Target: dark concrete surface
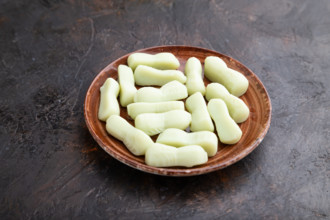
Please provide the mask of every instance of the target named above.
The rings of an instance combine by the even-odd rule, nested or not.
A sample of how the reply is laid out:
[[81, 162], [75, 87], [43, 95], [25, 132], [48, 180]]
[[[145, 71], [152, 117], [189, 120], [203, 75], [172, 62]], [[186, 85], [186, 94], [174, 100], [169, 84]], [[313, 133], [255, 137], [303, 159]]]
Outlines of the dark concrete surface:
[[[0, 0], [0, 219], [330, 219], [330, 37], [330, 1], [285, 0], [185, 1], [148, 0], [134, 1], [102, 1], [46, 0], [20, 1]], [[267, 88], [272, 101], [273, 110], [271, 127], [261, 145], [245, 159], [225, 169], [205, 175], [185, 178], [169, 178], [143, 173], [120, 163], [105, 153], [96, 143], [87, 130], [83, 116], [83, 102], [88, 86], [101, 69], [115, 59], [131, 51], [152, 46], [173, 44], [205, 47], [228, 55], [240, 61], [257, 74]]]

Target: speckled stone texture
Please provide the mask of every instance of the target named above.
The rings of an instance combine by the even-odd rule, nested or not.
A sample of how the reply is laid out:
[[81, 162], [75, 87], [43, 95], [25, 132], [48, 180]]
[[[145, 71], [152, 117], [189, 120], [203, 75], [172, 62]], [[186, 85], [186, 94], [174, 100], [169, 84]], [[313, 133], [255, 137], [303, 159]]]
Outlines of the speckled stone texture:
[[[1, 0], [0, 6], [0, 219], [326, 219], [330, 218], [330, 54], [330, 1], [287, 0], [219, 1], [194, 0], [88, 1], [54, 0], [24, 1]], [[175, 44], [205, 47], [233, 57], [251, 69], [262, 81], [268, 90], [272, 103], [273, 110], [271, 128], [262, 143], [253, 153], [239, 162], [225, 169], [201, 176], [178, 178], [163, 177], [144, 173], [129, 167], [112, 158], [99, 147], [87, 130], [83, 116], [83, 102], [88, 87], [98, 72], [115, 59], [129, 52], [146, 47]]]

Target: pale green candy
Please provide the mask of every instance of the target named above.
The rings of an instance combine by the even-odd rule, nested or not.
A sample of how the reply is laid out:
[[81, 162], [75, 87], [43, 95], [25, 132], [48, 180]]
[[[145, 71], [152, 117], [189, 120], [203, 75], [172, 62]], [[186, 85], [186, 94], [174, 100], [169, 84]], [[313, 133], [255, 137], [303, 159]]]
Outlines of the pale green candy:
[[98, 118], [103, 121], [105, 121], [112, 115], [118, 115], [120, 114], [120, 110], [117, 98], [120, 90], [119, 83], [118, 85], [117, 81], [112, 78], [108, 78], [105, 82], [100, 89], [100, 102], [98, 114]]
[[210, 56], [205, 59], [204, 64], [204, 73], [206, 77], [210, 80], [214, 82], [217, 82], [223, 85], [227, 88], [230, 93], [238, 97], [242, 95], [247, 91], [249, 83], [246, 77], [242, 74], [235, 70], [228, 68], [225, 62], [221, 59], [218, 57]]
[[200, 62], [197, 58], [193, 57], [192, 57], [188, 59], [188, 60], [185, 67], [185, 73], [187, 77], [186, 88], [187, 86], [188, 94], [191, 95], [195, 93], [196, 92], [200, 92], [203, 96], [205, 93], [205, 86], [203, 81], [202, 70], [202, 66]]
[[236, 123], [240, 123], [245, 121], [248, 117], [250, 112], [248, 107], [244, 102], [243, 100], [229, 93], [227, 89], [222, 85], [218, 83], [212, 83], [207, 86], [206, 91], [206, 99], [209, 101], [214, 98], [221, 98], [226, 104], [228, 108], [229, 113]]
[[161, 113], [173, 110], [184, 110], [184, 105], [183, 101], [167, 101], [165, 102], [159, 102], [149, 103], [141, 102], [129, 104], [127, 107], [127, 110], [128, 114], [131, 118], [135, 119], [137, 115], [144, 113]]
[[208, 112], [206, 104], [203, 96], [200, 92], [196, 92], [188, 98], [186, 100], [186, 107], [188, 111], [192, 114], [192, 121], [190, 126], [190, 130], [193, 131], [209, 131], [213, 132], [214, 131], [214, 127], [212, 121]]
[[161, 133], [163, 131], [168, 128], [177, 128], [182, 130], [187, 128], [189, 125], [191, 121], [191, 114], [183, 110], [173, 110], [168, 112], [160, 113], [147, 113], [139, 114], [135, 119], [135, 127], [143, 131], [147, 134], [151, 136]]
[[177, 70], [163, 70], [155, 69], [155, 68], [143, 65], [140, 65], [135, 69], [134, 74], [135, 82], [137, 85], [144, 86], [148, 86], [152, 85], [157, 86], [161, 86], [169, 82], [176, 80], [180, 82], [181, 83], [185, 83], [187, 79], [186, 77], [181, 71]]
[[118, 79], [120, 86], [120, 102], [121, 106], [126, 107], [126, 106], [134, 101], [134, 96], [137, 90], [135, 87], [134, 77], [132, 69], [125, 65], [119, 65], [118, 68]]
[[213, 156], [217, 153], [218, 145], [218, 139], [214, 132], [206, 131], [191, 132], [189, 133], [182, 130], [173, 128], [170, 128], [160, 133], [156, 141], [158, 143], [169, 145], [177, 147], [180, 147], [188, 145], [198, 145], [202, 147], [208, 154], [209, 157]]
[[242, 135], [242, 132], [240, 128], [236, 123], [230, 116], [226, 105], [224, 101], [220, 99], [211, 99], [208, 104], [208, 110], [216, 126], [216, 128], [220, 141], [225, 144], [233, 144], [237, 143], [240, 139]]
[[147, 165], [157, 167], [169, 167], [176, 166], [191, 167], [203, 164], [207, 162], [208, 158], [207, 154], [201, 146], [195, 145], [186, 146], [178, 148], [171, 146], [156, 143], [147, 150], [145, 157], [145, 161]]
[[130, 152], [137, 156], [145, 154], [147, 149], [153, 145], [154, 143], [151, 138], [142, 131], [134, 127], [121, 117], [116, 115], [111, 115], [106, 122], [106, 129], [108, 133], [119, 140], [123, 142]]
[[139, 65], [144, 65], [156, 68], [157, 69], [164, 69], [162, 70], [169, 69], [176, 69], [180, 66], [180, 62], [179, 61], [172, 53], [164, 52], [163, 53], [153, 54], [155, 55], [143, 53], [137, 53], [131, 54], [128, 58], [127, 62], [129, 67], [130, 67], [134, 70]]
[[148, 87], [144, 87], [139, 89], [136, 93], [134, 97], [134, 102], [156, 102], [173, 101], [183, 99], [187, 97], [188, 95], [186, 86], [181, 83], [177, 81], [171, 81], [160, 88]]

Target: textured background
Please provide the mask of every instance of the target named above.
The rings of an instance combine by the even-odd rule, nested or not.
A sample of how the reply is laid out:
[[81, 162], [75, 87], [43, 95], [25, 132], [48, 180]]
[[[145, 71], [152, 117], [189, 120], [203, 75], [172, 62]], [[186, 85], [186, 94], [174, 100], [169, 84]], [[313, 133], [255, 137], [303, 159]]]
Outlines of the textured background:
[[[100, 1], [48, 0], [20, 1], [0, 0], [0, 219], [65, 219], [69, 218], [92, 219], [197, 219], [330, 219], [330, 214], [330, 46], [330, 1], [282, 0], [189, 1], [142, 0], [138, 1]], [[273, 112], [270, 130], [261, 145], [245, 159], [225, 169], [205, 175], [185, 178], [171, 178], [152, 175], [135, 170], [122, 164], [106, 154], [96, 143], [87, 130], [83, 116], [83, 103], [88, 86], [101, 69], [118, 57], [138, 49], [152, 46], [176, 44], [205, 47], [231, 56], [249, 67], [264, 83], [272, 100]]]

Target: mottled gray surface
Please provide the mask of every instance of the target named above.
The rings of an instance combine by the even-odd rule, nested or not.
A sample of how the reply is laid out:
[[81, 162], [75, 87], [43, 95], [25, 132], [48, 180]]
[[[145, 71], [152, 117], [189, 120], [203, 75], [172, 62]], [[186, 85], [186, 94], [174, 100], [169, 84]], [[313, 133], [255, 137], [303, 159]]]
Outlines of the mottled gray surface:
[[[0, 5], [0, 160], [0, 219], [9, 219], [145, 219], [330, 219], [330, 213], [330, 46], [330, 1], [287, 0], [221, 1], [167, 1], [163, 0], [119, 1], [81, 1], [59, 0], [19, 1], [1, 0]], [[83, 101], [89, 85], [100, 70], [113, 60], [129, 52], [142, 48], [164, 44], [190, 45], [212, 49], [231, 56], [244, 64], [257, 74], [267, 88], [272, 101], [273, 110], [271, 127], [262, 144], [248, 157], [226, 169], [205, 175], [186, 178], [168, 178], [143, 173], [126, 166], [107, 155], [96, 143], [88, 132], [83, 117]]]

